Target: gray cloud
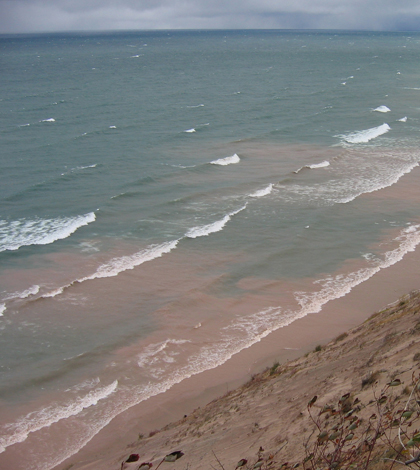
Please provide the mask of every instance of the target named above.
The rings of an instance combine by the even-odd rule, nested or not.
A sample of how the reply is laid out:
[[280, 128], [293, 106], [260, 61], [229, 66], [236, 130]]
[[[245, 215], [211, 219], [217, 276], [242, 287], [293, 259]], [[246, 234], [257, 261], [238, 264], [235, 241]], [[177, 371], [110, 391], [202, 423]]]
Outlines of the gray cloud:
[[336, 0], [117, 0], [57, 0], [0, 0], [0, 33], [37, 32], [95, 30], [147, 29], [277, 28], [328, 29], [403, 30], [420, 30], [420, 3], [416, 0]]

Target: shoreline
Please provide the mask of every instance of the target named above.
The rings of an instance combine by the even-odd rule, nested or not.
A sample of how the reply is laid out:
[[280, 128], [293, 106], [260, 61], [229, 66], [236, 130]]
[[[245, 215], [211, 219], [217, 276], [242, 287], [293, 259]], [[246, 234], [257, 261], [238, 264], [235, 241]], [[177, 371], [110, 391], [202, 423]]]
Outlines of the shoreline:
[[171, 423], [179, 420], [212, 401], [241, 386], [254, 375], [277, 362], [285, 364], [313, 350], [315, 346], [327, 343], [342, 333], [359, 325], [375, 312], [385, 308], [402, 296], [420, 287], [420, 249], [405, 255], [403, 259], [394, 265], [382, 270], [366, 281], [356, 286], [346, 296], [327, 302], [319, 313], [310, 314], [272, 333], [257, 343], [235, 355], [221, 366], [201, 373], [184, 380], [167, 391], [130, 408], [115, 418], [84, 447], [77, 453], [54, 468], [54, 470], [64, 470], [70, 468], [79, 470], [104, 470], [112, 468], [111, 462], [115, 461], [115, 456], [122, 455], [129, 444], [137, 441], [140, 435], [146, 436]]

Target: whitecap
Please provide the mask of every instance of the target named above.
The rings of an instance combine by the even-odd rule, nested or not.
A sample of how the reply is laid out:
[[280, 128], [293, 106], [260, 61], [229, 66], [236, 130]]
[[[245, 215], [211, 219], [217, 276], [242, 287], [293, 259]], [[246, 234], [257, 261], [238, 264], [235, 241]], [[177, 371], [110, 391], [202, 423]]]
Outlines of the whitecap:
[[40, 288], [40, 286], [38, 285], [34, 285], [29, 288], [21, 292], [15, 292], [6, 296], [4, 299], [5, 300], [21, 299], [25, 299], [33, 295], [35, 295], [39, 292]]
[[407, 118], [408, 119], [406, 116], [398, 120], [400, 122], [407, 122]]
[[191, 229], [186, 233], [186, 237], [191, 238], [196, 238], [209, 235], [216, 232], [221, 231], [224, 227], [231, 219], [230, 215], [226, 215], [222, 219], [212, 223], [201, 226], [195, 227]]
[[249, 197], [257, 198], [262, 197], [263, 197], [270, 194], [272, 192], [273, 188], [273, 184], [269, 184], [267, 187], [256, 191], [255, 192], [250, 194]]
[[31, 219], [19, 219], [14, 221], [0, 220], [0, 251], [14, 251], [24, 246], [37, 245], [44, 245], [53, 243], [58, 240], [67, 238], [81, 227], [94, 222], [96, 218], [95, 214], [92, 212], [81, 216], [67, 217], [60, 217], [53, 219], [43, 219], [39, 218]]
[[200, 105], [195, 105], [187, 106], [187, 108], [195, 108], [204, 107], [204, 104], [198, 104]]
[[47, 118], [49, 119], [45, 119], [40, 122], [55, 122], [55, 119], [53, 118]]
[[377, 127], [364, 130], [358, 131], [345, 135], [337, 136], [342, 138], [345, 141], [349, 143], [366, 143], [373, 139], [382, 135], [386, 133], [391, 130], [390, 126], [386, 123], [385, 123]]
[[42, 409], [30, 413], [18, 419], [16, 422], [3, 425], [2, 435], [0, 438], [0, 446], [3, 451], [9, 446], [14, 444], [23, 442], [28, 438], [29, 434], [40, 430], [69, 417], [77, 415], [87, 408], [94, 406], [101, 400], [105, 399], [117, 390], [118, 380], [105, 387], [90, 391], [87, 395], [73, 399], [67, 403], [61, 405], [53, 404]]
[[387, 106], [383, 105], [378, 107], [374, 109], [372, 110], [376, 112], [386, 113], [391, 111]]
[[211, 164], [224, 166], [232, 164], [236, 164], [240, 162], [240, 158], [236, 153], [233, 155], [228, 157], [215, 160], [210, 162]]
[[297, 174], [298, 173], [304, 169], [313, 169], [324, 168], [330, 166], [330, 162], [328, 161], [323, 161], [323, 162], [312, 164], [306, 165], [302, 167], [295, 171], [293, 172]]
[[236, 211], [226, 214], [223, 218], [212, 223], [200, 226], [195, 227], [187, 231], [184, 237], [191, 238], [198, 238], [203, 236], [207, 236], [211, 234], [222, 230], [225, 226], [231, 219], [235, 215], [245, 209], [247, 205], [245, 204], [244, 206]]
[[115, 129], [118, 128], [114, 125], [110, 125], [109, 128], [111, 129]]
[[63, 293], [66, 288], [67, 288], [74, 284], [72, 283], [69, 284], [58, 288], [46, 293], [41, 296], [43, 298], [53, 298]]
[[195, 128], [192, 128], [187, 130], [183, 131], [186, 133], [192, 133], [196, 132], [196, 129]]
[[0, 304], [0, 316], [4, 316], [3, 315], [6, 310], [6, 306], [3, 302], [3, 304]]
[[324, 161], [319, 163], [307, 165], [307, 168], [312, 169], [322, 168], [327, 167], [331, 164], [330, 163], [329, 161]]
[[179, 242], [179, 239], [160, 244], [156, 245], [156, 244], [151, 245], [145, 249], [131, 255], [113, 258], [107, 263], [101, 265], [92, 275], [79, 279], [74, 282], [82, 282], [100, 278], [113, 277], [124, 271], [133, 269], [137, 266], [160, 257], [174, 249]]
[[89, 165], [76, 168], [78, 169], [82, 169], [80, 170], [91, 168], [96, 168], [97, 166], [97, 164], [91, 164], [93, 165]]

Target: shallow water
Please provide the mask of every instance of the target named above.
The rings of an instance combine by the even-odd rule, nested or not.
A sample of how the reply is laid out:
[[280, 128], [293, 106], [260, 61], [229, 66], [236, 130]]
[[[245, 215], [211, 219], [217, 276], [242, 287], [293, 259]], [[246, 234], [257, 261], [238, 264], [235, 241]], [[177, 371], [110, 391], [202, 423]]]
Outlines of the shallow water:
[[81, 448], [119, 413], [193, 375], [218, 366], [260, 339], [306, 315], [320, 311], [324, 305], [400, 260], [420, 242], [420, 218], [416, 186], [403, 180], [419, 163], [417, 60], [420, 46], [418, 34], [323, 33], [226, 31], [222, 32], [158, 32], [99, 35], [12, 36], [0, 38], [3, 82], [0, 113], [1, 152], [0, 191], [0, 316], [1, 384], [0, 462], [9, 463], [19, 456], [16, 468], [50, 469]]

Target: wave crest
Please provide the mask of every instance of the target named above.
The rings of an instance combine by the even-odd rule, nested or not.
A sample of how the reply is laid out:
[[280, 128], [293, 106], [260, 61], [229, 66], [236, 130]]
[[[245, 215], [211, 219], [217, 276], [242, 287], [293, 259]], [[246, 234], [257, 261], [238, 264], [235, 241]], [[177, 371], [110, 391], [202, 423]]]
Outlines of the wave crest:
[[94, 222], [96, 218], [95, 214], [92, 212], [81, 216], [69, 217], [60, 217], [53, 219], [44, 219], [40, 218], [30, 219], [19, 219], [14, 221], [0, 220], [0, 251], [11, 251], [18, 250], [20, 247], [34, 245], [44, 245], [53, 243], [58, 240], [67, 238], [81, 227]]
[[240, 157], [235, 153], [234, 155], [224, 158], [215, 160], [210, 162], [211, 164], [224, 166], [232, 164], [235, 164], [240, 162]]
[[246, 208], [246, 203], [244, 206], [236, 211], [230, 213], [226, 215], [221, 219], [215, 222], [208, 224], [200, 226], [195, 227], [187, 231], [188, 232], [184, 235], [188, 238], [196, 238], [204, 236], [207, 236], [211, 234], [222, 230], [226, 224], [230, 221], [232, 217]]
[[2, 437], [0, 437], [0, 452], [3, 452], [8, 446], [25, 441], [29, 434], [49, 426], [62, 420], [78, 414], [87, 408], [95, 405], [101, 400], [105, 399], [117, 389], [118, 381], [117, 380], [105, 387], [90, 391], [87, 395], [74, 399], [66, 404], [60, 405], [54, 404], [40, 410], [34, 411], [16, 421], [15, 423], [3, 425], [4, 432]]
[[391, 130], [390, 126], [386, 122], [380, 126], [373, 128], [368, 129], [354, 132], [349, 134], [340, 136], [345, 142], [352, 143], [366, 143], [373, 139], [374, 139], [390, 131]]

